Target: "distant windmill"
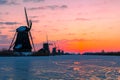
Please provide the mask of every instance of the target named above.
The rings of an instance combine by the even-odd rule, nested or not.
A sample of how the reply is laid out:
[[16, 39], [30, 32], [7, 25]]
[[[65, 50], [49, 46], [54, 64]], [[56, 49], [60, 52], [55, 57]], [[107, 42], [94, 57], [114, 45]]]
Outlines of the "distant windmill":
[[46, 52], [46, 53], [50, 54], [50, 52], [49, 45], [53, 45], [47, 41], [50, 41], [48, 39], [48, 35], [46, 35], [46, 41], [48, 42], [43, 43], [43, 48]]
[[[18, 52], [31, 52], [32, 51], [32, 47], [33, 46], [35, 52], [35, 49], [32, 36], [30, 31], [32, 26], [32, 21], [30, 20], [28, 20], [27, 11], [26, 13], [26, 8], [24, 8], [25, 14], [27, 25], [28, 26], [21, 26], [18, 28], [17, 28], [14, 36], [9, 48], [9, 51], [13, 46], [13, 51]], [[32, 44], [32, 45], [31, 47], [31, 42]]]
[[56, 47], [57, 49], [56, 44], [54, 41], [54, 47], [52, 49], [52, 55], [57, 55]]
[[61, 48], [60, 50], [59, 42], [58, 44], [57, 47], [58, 45], [58, 50], [57, 54], [59, 55], [64, 54], [64, 52]]

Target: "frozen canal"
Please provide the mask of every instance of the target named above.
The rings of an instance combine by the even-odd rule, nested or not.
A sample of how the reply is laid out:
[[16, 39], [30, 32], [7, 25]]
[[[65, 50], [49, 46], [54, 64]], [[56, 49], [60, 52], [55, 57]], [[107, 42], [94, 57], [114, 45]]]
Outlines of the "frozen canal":
[[87, 56], [73, 55], [70, 55], [66, 56], [56, 56], [38, 57], [0, 57], [0, 80], [120, 80], [120, 57], [118, 56]]

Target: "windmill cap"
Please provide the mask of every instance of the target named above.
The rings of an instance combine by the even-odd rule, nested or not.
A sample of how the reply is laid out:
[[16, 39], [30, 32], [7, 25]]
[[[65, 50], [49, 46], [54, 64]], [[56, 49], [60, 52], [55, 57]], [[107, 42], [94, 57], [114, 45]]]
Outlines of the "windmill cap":
[[18, 32], [22, 32], [27, 31], [30, 29], [26, 26], [21, 26], [15, 30]]

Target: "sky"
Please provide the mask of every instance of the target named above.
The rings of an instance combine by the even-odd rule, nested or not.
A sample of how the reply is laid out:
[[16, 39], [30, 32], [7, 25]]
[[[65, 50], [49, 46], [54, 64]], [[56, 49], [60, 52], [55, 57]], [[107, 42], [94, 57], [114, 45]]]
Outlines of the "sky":
[[[27, 25], [26, 22], [24, 12], [24, 7], [26, 7], [29, 19], [32, 20], [33, 24], [31, 31], [36, 50], [40, 49], [42, 46], [43, 42], [46, 42], [46, 35], [48, 35], [48, 39], [50, 43], [56, 43], [57, 48], [64, 50], [66, 52], [73, 52], [77, 53], [90, 52], [96, 52], [104, 50], [107, 51], [120, 51], [120, 23], [120, 0], [0, 0], [0, 49], [6, 48], [8, 49], [9, 47], [16, 30], [19, 26], [26, 25]], [[51, 48], [55, 46], [51, 45]]]

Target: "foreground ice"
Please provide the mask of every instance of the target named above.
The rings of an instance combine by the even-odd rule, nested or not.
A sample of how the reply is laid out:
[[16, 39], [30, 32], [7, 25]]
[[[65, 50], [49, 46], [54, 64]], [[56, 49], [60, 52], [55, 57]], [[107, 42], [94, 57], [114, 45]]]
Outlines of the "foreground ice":
[[80, 56], [70, 55], [68, 56], [56, 56], [38, 57], [0, 57], [0, 80], [120, 80], [120, 58], [116, 56]]

